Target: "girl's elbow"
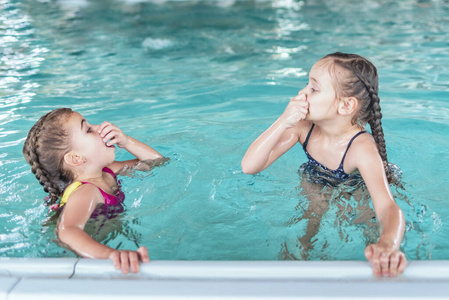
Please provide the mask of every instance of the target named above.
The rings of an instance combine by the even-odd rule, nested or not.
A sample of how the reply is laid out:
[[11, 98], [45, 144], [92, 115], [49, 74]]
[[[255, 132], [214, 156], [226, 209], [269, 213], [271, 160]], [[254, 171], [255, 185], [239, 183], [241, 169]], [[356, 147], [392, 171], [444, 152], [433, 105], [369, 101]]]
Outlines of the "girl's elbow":
[[241, 165], [243, 173], [251, 175], [255, 174], [259, 172], [261, 171], [255, 168], [251, 166], [250, 166], [242, 161]]
[[63, 243], [68, 239], [67, 236], [67, 231], [63, 226], [59, 226], [59, 224], [55, 229], [55, 233], [58, 240], [59, 241]]
[[65, 245], [71, 244], [70, 243], [73, 238], [73, 235], [75, 232], [76, 229], [72, 227], [63, 226], [65, 225], [61, 223], [56, 226], [55, 231], [56, 236], [59, 242], [63, 243]]

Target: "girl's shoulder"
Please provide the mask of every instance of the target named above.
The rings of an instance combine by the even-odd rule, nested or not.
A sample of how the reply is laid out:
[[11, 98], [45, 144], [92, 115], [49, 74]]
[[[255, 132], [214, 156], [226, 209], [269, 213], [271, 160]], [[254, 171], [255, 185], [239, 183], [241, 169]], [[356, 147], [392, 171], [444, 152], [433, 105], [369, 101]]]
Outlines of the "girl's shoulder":
[[62, 208], [61, 213], [59, 216], [56, 231], [60, 233], [62, 229], [72, 227], [83, 228], [90, 217], [99, 204], [104, 202], [101, 194], [94, 184], [82, 184], [75, 189], [68, 197], [66, 204]]
[[65, 206], [84, 205], [100, 204], [104, 202], [101, 192], [98, 189], [94, 184], [82, 183], [78, 181], [67, 187], [61, 200], [61, 204]]
[[380, 156], [378, 151], [377, 146], [372, 135], [368, 132], [361, 134], [354, 139], [347, 153], [346, 160], [347, 164], [348, 163], [353, 167], [359, 169], [363, 164], [368, 163], [368, 164], [374, 160], [376, 161], [380, 160]]
[[364, 132], [356, 137], [353, 141], [351, 147], [349, 148], [355, 150], [352, 152], [366, 152], [364, 151], [375, 149], [377, 152], [377, 146], [372, 135], [368, 132]]

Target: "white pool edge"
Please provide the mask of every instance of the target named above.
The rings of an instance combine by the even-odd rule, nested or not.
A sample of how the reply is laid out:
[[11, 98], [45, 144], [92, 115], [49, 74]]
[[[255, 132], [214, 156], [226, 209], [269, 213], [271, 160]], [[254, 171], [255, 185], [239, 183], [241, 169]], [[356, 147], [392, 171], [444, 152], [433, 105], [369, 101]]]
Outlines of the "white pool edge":
[[65, 299], [124, 299], [315, 299], [449, 299], [449, 261], [410, 261], [405, 273], [396, 278], [374, 279], [369, 262], [357, 261], [155, 261], [141, 265], [140, 273], [124, 275], [119, 271], [115, 270], [109, 260], [96, 260], [69, 258], [0, 258], [0, 299]]

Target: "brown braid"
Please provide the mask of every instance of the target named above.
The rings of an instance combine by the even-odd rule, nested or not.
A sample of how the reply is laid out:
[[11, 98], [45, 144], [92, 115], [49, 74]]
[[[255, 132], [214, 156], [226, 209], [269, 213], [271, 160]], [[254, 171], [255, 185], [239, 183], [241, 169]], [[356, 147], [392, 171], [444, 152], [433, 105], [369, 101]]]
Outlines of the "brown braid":
[[[344, 96], [348, 97], [351, 96], [359, 100], [360, 107], [352, 122], [354, 124], [358, 123], [363, 126], [367, 123], [370, 125], [373, 137], [376, 143], [380, 155], [383, 161], [388, 178], [389, 176], [387, 154], [381, 119], [382, 115], [380, 105], [380, 100], [378, 96], [378, 75], [376, 67], [368, 60], [356, 54], [348, 54], [337, 52], [326, 56], [322, 59], [331, 59], [333, 65], [334, 83], [337, 93], [337, 97]], [[335, 66], [339, 66], [348, 72], [348, 76], [344, 76], [336, 77]]]
[[29, 132], [23, 147], [23, 154], [26, 160], [31, 166], [31, 170], [39, 182], [44, 188], [45, 192], [49, 193], [50, 199], [46, 204], [54, 204], [58, 199], [68, 184], [73, 181], [73, 174], [68, 170], [64, 169], [63, 164], [63, 158], [65, 154], [70, 151], [70, 133], [64, 130], [63, 123], [72, 115], [72, 110], [68, 108], [61, 108], [52, 111], [41, 117]]

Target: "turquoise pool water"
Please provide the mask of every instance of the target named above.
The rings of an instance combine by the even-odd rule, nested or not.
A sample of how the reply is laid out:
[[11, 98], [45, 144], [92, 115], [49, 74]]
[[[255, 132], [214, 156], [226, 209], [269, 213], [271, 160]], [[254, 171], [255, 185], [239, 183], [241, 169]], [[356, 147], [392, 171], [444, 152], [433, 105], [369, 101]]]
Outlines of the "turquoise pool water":
[[[376, 225], [360, 217], [370, 213], [360, 205], [369, 203], [368, 197], [344, 199], [338, 193], [331, 195], [329, 209], [316, 224], [317, 232], [308, 244], [297, 242], [305, 233], [309, 220], [302, 218], [310, 202], [301, 192], [297, 170], [306, 159], [300, 147], [296, 147], [259, 175], [252, 176], [241, 173], [240, 161], [250, 143], [280, 115], [291, 97], [307, 82], [307, 72], [316, 60], [330, 52], [354, 52], [367, 57], [377, 66], [380, 76], [380, 91], [389, 160], [402, 168], [404, 188], [391, 188], [406, 217], [408, 227], [402, 246], [409, 259], [448, 259], [449, 173], [449, 5], [447, 1], [202, 1], [64, 1], [0, 0], [0, 229], [0, 256], [25, 257], [75, 256], [54, 243], [54, 227], [43, 204], [45, 195], [22, 156], [21, 149], [27, 132], [40, 116], [53, 108], [67, 106], [83, 114], [92, 124], [108, 120], [118, 125], [127, 133], [149, 144], [171, 159], [170, 163], [151, 172], [123, 178], [127, 210], [106, 225], [93, 221], [88, 227], [98, 238], [111, 247], [134, 248], [138, 245], [147, 245], [152, 259], [227, 260], [328, 259], [333, 260], [362, 259], [367, 237], [376, 238]], [[127, 153], [118, 151], [118, 159], [128, 159]]]

